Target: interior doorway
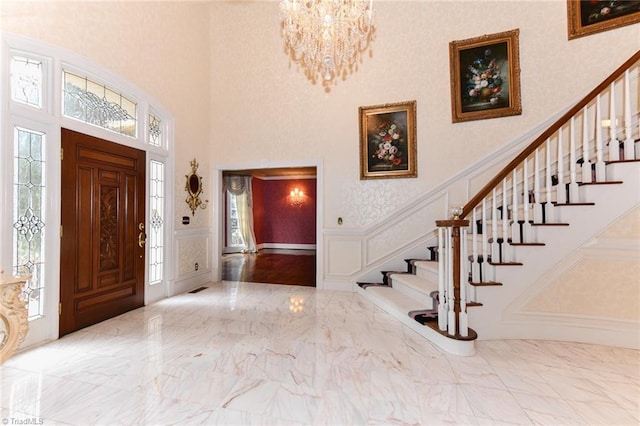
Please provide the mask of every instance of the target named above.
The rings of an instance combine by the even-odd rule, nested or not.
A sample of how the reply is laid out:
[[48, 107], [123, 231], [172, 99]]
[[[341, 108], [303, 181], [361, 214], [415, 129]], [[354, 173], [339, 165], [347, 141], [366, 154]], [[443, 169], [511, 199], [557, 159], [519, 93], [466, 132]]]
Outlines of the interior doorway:
[[[225, 207], [221, 213], [221, 230], [223, 234], [220, 253], [221, 280], [287, 284], [292, 285], [315, 286], [317, 281], [318, 199], [317, 168], [309, 166], [234, 170], [223, 170], [222, 175], [222, 200]], [[228, 190], [229, 178], [233, 176], [249, 177], [251, 182], [251, 198], [250, 202], [252, 214], [254, 243], [246, 244], [243, 240], [242, 223], [243, 219], [242, 208], [234, 203], [233, 190]]]
[[60, 298], [61, 305], [59, 335], [63, 335], [142, 306], [144, 302], [145, 266], [145, 203], [146, 155], [143, 151], [62, 128], [61, 142], [63, 151], [61, 182], [61, 225]]

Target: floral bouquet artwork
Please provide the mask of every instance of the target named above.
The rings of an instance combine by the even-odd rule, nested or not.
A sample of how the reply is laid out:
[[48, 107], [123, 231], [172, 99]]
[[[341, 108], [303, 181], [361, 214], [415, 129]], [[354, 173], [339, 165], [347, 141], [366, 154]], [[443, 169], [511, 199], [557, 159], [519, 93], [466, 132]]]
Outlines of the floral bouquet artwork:
[[373, 164], [372, 168], [378, 168], [391, 169], [395, 166], [402, 166], [403, 162], [405, 163], [404, 167], [406, 168], [406, 158], [402, 159], [404, 154], [403, 150], [405, 130], [394, 121], [382, 121], [378, 127], [378, 132], [371, 136], [370, 142], [375, 146], [371, 155]]
[[415, 140], [415, 101], [401, 103], [367, 107], [360, 107], [361, 161], [361, 179], [367, 179], [385, 177], [416, 177]]
[[469, 39], [450, 42], [452, 114], [452, 121], [456, 122], [501, 117], [521, 114], [519, 51], [518, 47], [519, 29], [476, 37]]

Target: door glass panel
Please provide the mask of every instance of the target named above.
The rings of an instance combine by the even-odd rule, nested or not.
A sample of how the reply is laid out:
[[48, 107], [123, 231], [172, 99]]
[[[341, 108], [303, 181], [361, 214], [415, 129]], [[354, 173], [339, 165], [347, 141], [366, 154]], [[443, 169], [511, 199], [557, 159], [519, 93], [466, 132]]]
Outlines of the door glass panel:
[[42, 83], [43, 79], [42, 62], [34, 59], [16, 55], [11, 57], [10, 69], [11, 91], [12, 100], [38, 108], [42, 108]]
[[161, 282], [163, 278], [164, 254], [164, 182], [164, 163], [154, 160], [150, 160], [150, 182], [149, 201], [151, 213], [150, 220], [150, 226], [148, 238], [149, 250], [149, 276], [150, 284], [155, 284]]
[[162, 139], [161, 122], [159, 118], [153, 114], [149, 114], [149, 144], [156, 146], [162, 146]]
[[25, 291], [28, 299], [28, 311], [30, 319], [43, 315], [44, 289], [45, 285], [44, 262], [45, 258], [44, 251], [45, 236], [44, 232], [45, 192], [45, 164], [44, 160], [45, 140], [45, 134], [21, 128], [15, 127], [14, 132], [13, 224], [13, 274], [18, 275], [30, 274], [32, 277]]
[[137, 133], [137, 104], [120, 93], [102, 84], [63, 70], [63, 115], [110, 130], [127, 136], [136, 137]]

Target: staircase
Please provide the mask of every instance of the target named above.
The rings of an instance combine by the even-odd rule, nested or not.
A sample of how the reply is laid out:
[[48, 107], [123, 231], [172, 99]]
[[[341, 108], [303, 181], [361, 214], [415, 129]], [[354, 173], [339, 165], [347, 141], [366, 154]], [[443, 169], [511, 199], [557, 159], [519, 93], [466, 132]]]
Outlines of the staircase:
[[437, 243], [425, 250], [425, 259], [407, 259], [407, 271], [383, 271], [380, 283], [358, 283], [359, 291], [366, 297], [445, 350], [460, 355], [471, 355], [474, 351], [473, 341], [477, 338], [534, 338], [541, 324], [525, 324], [507, 320], [505, 310], [560, 260], [590, 241], [599, 232], [618, 218], [640, 205], [640, 153], [638, 112], [640, 56], [640, 50], [533, 141], [463, 206], [452, 209], [452, 218], [437, 221]]

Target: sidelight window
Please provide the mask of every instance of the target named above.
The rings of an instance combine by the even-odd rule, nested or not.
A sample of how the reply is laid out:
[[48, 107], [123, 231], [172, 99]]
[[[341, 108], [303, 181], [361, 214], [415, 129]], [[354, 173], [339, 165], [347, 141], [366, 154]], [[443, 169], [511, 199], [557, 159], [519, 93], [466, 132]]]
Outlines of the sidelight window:
[[45, 210], [45, 134], [23, 128], [15, 127], [14, 132], [13, 227], [13, 275], [31, 275], [28, 286], [25, 290], [28, 301], [28, 311], [29, 319], [43, 315], [45, 278], [44, 270], [45, 260], [44, 250], [45, 246], [44, 220]]

